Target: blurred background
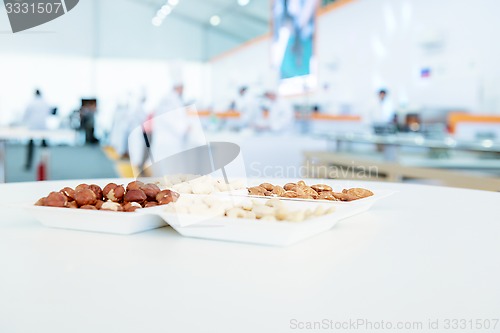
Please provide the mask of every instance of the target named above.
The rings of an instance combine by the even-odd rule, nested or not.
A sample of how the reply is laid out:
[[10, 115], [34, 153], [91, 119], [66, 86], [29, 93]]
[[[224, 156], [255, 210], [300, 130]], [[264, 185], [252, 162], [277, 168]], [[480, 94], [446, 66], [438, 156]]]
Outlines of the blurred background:
[[[156, 156], [166, 156], [206, 141], [226, 141], [240, 144], [247, 176], [300, 178], [309, 177], [340, 178], [428, 183], [498, 191], [500, 187], [500, 48], [495, 41], [500, 29], [498, 0], [213, 0], [85, 0], [64, 15], [43, 25], [12, 34], [6, 7], [0, 6], [0, 182], [136, 176]], [[174, 118], [155, 122], [155, 118], [177, 109], [185, 110]]]

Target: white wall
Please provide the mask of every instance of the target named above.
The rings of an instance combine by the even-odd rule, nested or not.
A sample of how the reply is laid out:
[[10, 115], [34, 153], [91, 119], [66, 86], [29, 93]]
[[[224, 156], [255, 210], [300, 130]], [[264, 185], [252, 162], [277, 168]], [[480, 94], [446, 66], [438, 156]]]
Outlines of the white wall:
[[36, 56], [16, 55], [0, 55], [0, 126], [21, 120], [28, 102], [32, 99], [35, 88], [41, 88], [46, 99], [51, 104], [58, 107], [61, 112], [68, 113], [78, 107], [81, 96], [93, 96], [95, 92], [92, 81], [95, 70], [94, 63], [90, 58], [76, 57], [61, 57], [40, 55]]
[[224, 109], [234, 97], [238, 86], [247, 84], [257, 88], [253, 90], [259, 90], [269, 82], [269, 74], [271, 66], [270, 39], [266, 38], [242, 48], [233, 53], [211, 62], [212, 79], [211, 88], [212, 105], [215, 109], [220, 110]]
[[[452, 0], [359, 0], [320, 16], [318, 22], [318, 38], [316, 46], [318, 55], [320, 83], [330, 83], [332, 111], [338, 111], [338, 105], [348, 103], [356, 114], [365, 114], [376, 90], [382, 87], [388, 88], [395, 102], [399, 104], [420, 107], [461, 108], [480, 113], [500, 113], [500, 44], [496, 42], [500, 26], [497, 14], [500, 10], [500, 1], [491, 0], [458, 1]], [[229, 94], [224, 88], [230, 87], [234, 90], [233, 82], [245, 82], [252, 83], [263, 81], [270, 71], [269, 40], [263, 40], [212, 63], [214, 104], [222, 104]], [[420, 70], [425, 67], [432, 68], [432, 77], [425, 79], [420, 77]], [[421, 47], [422, 41], [436, 41], [441, 44], [434, 49]], [[308, 99], [321, 99], [318, 94]], [[300, 97], [298, 101], [303, 103], [306, 97]]]
[[20, 120], [35, 88], [41, 88], [48, 102], [59, 108], [61, 114], [67, 114], [78, 108], [82, 97], [98, 97], [100, 106], [102, 127], [109, 127], [113, 112], [119, 99], [124, 99], [129, 94], [138, 95], [143, 89], [148, 93], [150, 109], [154, 107], [160, 97], [168, 92], [174, 79], [179, 79], [179, 70], [186, 85], [186, 95], [188, 99], [197, 101], [200, 106], [205, 106], [208, 93], [205, 87], [210, 72], [201, 60], [205, 57], [204, 32], [201, 26], [189, 24], [172, 15], [160, 28], [152, 26], [151, 20], [157, 8], [144, 2], [119, 0], [83, 0], [71, 11], [57, 19], [28, 31], [15, 34], [9, 33], [10, 28], [4, 6], [0, 4], [0, 126]]
[[146, 93], [148, 100], [147, 107], [152, 111], [157, 105], [160, 99], [170, 91], [173, 81], [181, 79], [186, 85], [185, 93], [187, 100], [196, 101], [198, 106], [202, 107], [208, 97], [204, 82], [209, 81], [207, 65], [197, 62], [186, 62], [150, 60], [118, 59], [93, 59], [89, 57], [55, 56], [0, 55], [0, 71], [2, 75], [0, 79], [0, 125], [12, 123], [20, 120], [28, 103], [33, 95], [34, 89], [39, 88], [43, 91], [45, 98], [50, 104], [58, 107], [62, 116], [66, 115], [80, 106], [80, 98], [85, 97], [97, 97], [99, 101], [100, 119], [100, 125], [104, 130], [110, 127], [114, 111], [119, 101], [128, 100], [131, 95], [136, 100], [140, 94]]
[[132, 96], [135, 102], [141, 94], [145, 93], [147, 98], [146, 108], [151, 112], [155, 110], [161, 99], [170, 92], [173, 82], [181, 80], [185, 85], [184, 98], [188, 101], [194, 101], [198, 107], [202, 106], [206, 98], [206, 90], [204, 84], [207, 73], [206, 65], [198, 62], [172, 62], [148, 60], [104, 59], [100, 59], [95, 62], [97, 75], [96, 86], [97, 95], [99, 99], [99, 108], [101, 112], [101, 120], [103, 124], [109, 125], [112, 120], [113, 114], [119, 101], [128, 100]]

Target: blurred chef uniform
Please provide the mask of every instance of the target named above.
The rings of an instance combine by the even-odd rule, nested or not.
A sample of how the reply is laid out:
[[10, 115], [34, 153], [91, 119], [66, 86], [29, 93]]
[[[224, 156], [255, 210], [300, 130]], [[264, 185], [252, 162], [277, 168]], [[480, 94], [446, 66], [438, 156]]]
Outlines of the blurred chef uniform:
[[131, 105], [132, 98], [130, 94], [129, 96], [123, 97], [119, 99], [114, 115], [113, 123], [110, 136], [110, 143], [120, 157], [124, 158], [128, 157], [128, 142], [127, 144], [129, 133], [129, 119], [133, 109]]
[[265, 97], [269, 100], [268, 111], [269, 111], [269, 115], [266, 122], [267, 124], [267, 128], [272, 131], [278, 133], [282, 133], [289, 132], [293, 130], [294, 121], [295, 117], [294, 115], [294, 111], [291, 104], [287, 101], [281, 98], [273, 91], [269, 91], [265, 93]]
[[[28, 105], [24, 115], [23, 122], [30, 130], [47, 130], [47, 121], [51, 114], [52, 109], [43, 98], [41, 91], [37, 89], [35, 93], [34, 99]], [[27, 170], [31, 169], [33, 160], [34, 147], [34, 143], [33, 139], [30, 139], [28, 144], [27, 151], [27, 158], [25, 168]], [[46, 141], [42, 139], [42, 147], [47, 147]]]
[[200, 121], [195, 117], [190, 117], [188, 113], [190, 107], [186, 107], [183, 100], [184, 87], [183, 83], [176, 83], [173, 88], [172, 92], [162, 100], [155, 113], [152, 126], [153, 130], [150, 156], [152, 160], [154, 175], [164, 175], [163, 171], [163, 166], [159, 162], [173, 155], [194, 147], [206, 144], [206, 141]]
[[387, 124], [393, 122], [394, 114], [395, 110], [392, 101], [388, 96], [387, 90], [381, 89], [378, 93], [378, 99], [376, 104], [373, 109], [372, 113], [371, 118], [372, 123], [379, 124], [383, 124], [383, 123]]
[[128, 124], [129, 128], [128, 147], [131, 165], [141, 171], [147, 159], [148, 151], [150, 142], [147, 136], [144, 124], [148, 117], [148, 113], [146, 109], [146, 104], [147, 98], [143, 93], [134, 107], [133, 105], [132, 111], [129, 115]]
[[257, 117], [257, 113], [259, 112], [259, 108], [257, 102], [256, 96], [254, 96], [248, 86], [241, 86], [239, 89], [237, 98], [235, 100], [233, 108], [240, 113], [240, 120], [238, 126], [240, 130], [246, 129], [252, 126], [255, 121]]

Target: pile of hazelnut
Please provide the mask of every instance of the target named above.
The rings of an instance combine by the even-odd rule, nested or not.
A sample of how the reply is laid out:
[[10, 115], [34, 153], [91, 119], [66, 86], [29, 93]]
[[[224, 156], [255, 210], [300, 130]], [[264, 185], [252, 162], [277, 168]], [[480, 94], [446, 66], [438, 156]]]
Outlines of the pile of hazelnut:
[[113, 183], [109, 183], [103, 188], [97, 185], [80, 184], [74, 189], [66, 187], [57, 192], [52, 192], [46, 197], [39, 199], [35, 205], [41, 206], [93, 210], [99, 210], [123, 212], [133, 212], [138, 209], [164, 205], [177, 201], [179, 194], [170, 190], [161, 190], [156, 184], [148, 184], [138, 181], [130, 182], [126, 187]]
[[369, 190], [361, 188], [357, 188], [345, 189], [340, 192], [334, 192], [331, 186], [323, 184], [318, 184], [309, 186], [303, 181], [299, 181], [296, 183], [288, 183], [282, 187], [278, 185], [273, 185], [269, 183], [264, 183], [257, 186], [248, 188], [249, 195], [276, 197], [308, 199], [337, 201], [351, 201], [373, 196], [373, 192]]

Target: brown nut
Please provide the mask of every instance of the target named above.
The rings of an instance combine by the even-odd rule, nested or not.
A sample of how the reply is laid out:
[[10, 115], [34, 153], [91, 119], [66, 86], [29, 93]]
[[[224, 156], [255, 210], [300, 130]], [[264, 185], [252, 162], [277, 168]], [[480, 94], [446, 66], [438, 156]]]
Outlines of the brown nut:
[[81, 184], [79, 185], [75, 188], [75, 192], [85, 189], [89, 189], [91, 187], [87, 184]]
[[298, 184], [292, 183], [286, 183], [284, 187], [285, 191], [290, 191], [294, 189], [297, 185]]
[[165, 197], [159, 200], [158, 203], [160, 205], [166, 205], [172, 202], [173, 202], [173, 197], [169, 196]]
[[319, 200], [323, 200], [338, 201], [338, 200], [333, 194], [333, 192], [329, 191], [323, 191], [321, 192], [320, 192], [318, 197], [316, 198]]
[[257, 186], [256, 187], [252, 187], [248, 188], [248, 192], [250, 195], [263, 196], [264, 196], [266, 191], [263, 187]]
[[142, 185], [141, 189], [146, 195], [148, 200], [152, 201], [157, 199], [156, 198], [156, 197], [161, 190], [160, 189], [157, 185], [153, 184], [147, 184], [143, 186]]
[[53, 207], [66, 207], [68, 202], [66, 196], [59, 192], [51, 192], [44, 201], [44, 205], [46, 206]]
[[292, 191], [286, 191], [283, 195], [283, 197], [288, 198], [297, 198], [297, 196], [298, 196], [296, 192]]
[[162, 205], [168, 204], [168, 203], [177, 201], [179, 194], [176, 192], [169, 190], [163, 190], [157, 194], [156, 199], [159, 204]]
[[93, 184], [89, 186], [89, 189], [93, 191], [95, 193], [97, 200], [102, 200], [103, 196], [103, 191], [100, 186]]
[[126, 188], [127, 191], [134, 190], [138, 190], [145, 185], [143, 182], [139, 181], [132, 181], [134, 182], [129, 183]]
[[77, 201], [70, 201], [72, 202], [68, 202], [67, 207], [73, 209], [77, 209], [78, 207], [78, 206], [76, 202]]
[[297, 187], [292, 190], [292, 191], [296, 192], [296, 193], [298, 197], [302, 197], [306, 196], [306, 192], [305, 192], [303, 187], [301, 187], [297, 186]]
[[342, 201], [349, 201], [356, 200], [357, 198], [353, 196], [346, 193], [342, 193], [332, 192], [334, 197], [339, 200]]
[[35, 206], [45, 206], [45, 203], [46, 197], [42, 197], [44, 198], [40, 198], [35, 204]]
[[101, 210], [108, 211], [113, 211], [117, 212], [119, 211], [123, 211], [123, 207], [118, 203], [111, 201], [107, 201], [102, 204]]
[[267, 191], [272, 191], [274, 187], [275, 186], [269, 183], [263, 183], [259, 185], [259, 186], [263, 188]]
[[277, 196], [282, 196], [285, 192], [285, 190], [280, 186], [274, 186], [274, 187], [272, 191], [273, 194]]
[[317, 198], [319, 194], [315, 190], [308, 186], [303, 186], [305, 187], [300, 187], [300, 188], [306, 195], [311, 197], [313, 198]]
[[110, 191], [110, 190], [115, 189], [118, 185], [114, 183], [110, 183], [106, 185], [103, 189], [103, 196], [106, 197]]
[[358, 199], [369, 197], [375, 195], [371, 191], [366, 189], [360, 188], [354, 188], [347, 190], [347, 194], [357, 198]]
[[265, 191], [264, 194], [266, 196], [274, 196], [273, 192], [269, 191]]
[[315, 184], [317, 185], [312, 185], [311, 188], [318, 192], [329, 191], [331, 192], [333, 189], [329, 186], [325, 184]]
[[97, 201], [96, 195], [95, 194], [92, 190], [88, 189], [82, 189], [84, 190], [76, 191], [75, 196], [75, 200], [79, 207], [80, 207], [87, 205], [95, 205]]
[[141, 209], [142, 207], [139, 203], [135, 202], [129, 202], [124, 205], [123, 206], [123, 210], [126, 212], [133, 212], [137, 210], [137, 209]]
[[303, 187], [307, 186], [305, 182], [301, 180], [302, 181], [298, 181], [297, 184], [297, 186], [302, 187]]
[[110, 200], [114, 202], [120, 202], [123, 198], [125, 193], [125, 189], [123, 186], [112, 183], [110, 183], [104, 187], [103, 192], [104, 199], [106, 199]]
[[126, 192], [124, 198], [124, 202], [132, 202], [143, 203], [147, 198], [146, 194], [141, 190], [139, 189], [131, 189]]
[[102, 206], [104, 203], [105, 202], [101, 200], [97, 200], [96, 205], [95, 203], [95, 207], [99, 210], [100, 210]]
[[91, 205], [85, 205], [81, 207], [80, 208], [80, 209], [91, 210], [97, 210], [97, 208], [95, 206]]
[[144, 205], [144, 209], [145, 208], [155, 207], [158, 206], [158, 203], [154, 201], [150, 201], [152, 202], [148, 202]]
[[74, 201], [75, 190], [69, 187], [66, 187], [62, 189], [61, 188], [60, 193], [61, 193], [65, 195], [68, 201]]

